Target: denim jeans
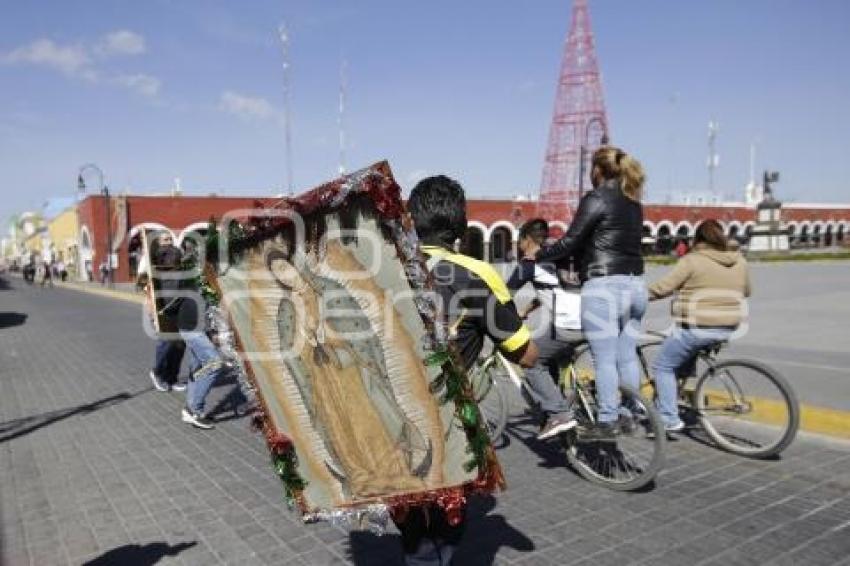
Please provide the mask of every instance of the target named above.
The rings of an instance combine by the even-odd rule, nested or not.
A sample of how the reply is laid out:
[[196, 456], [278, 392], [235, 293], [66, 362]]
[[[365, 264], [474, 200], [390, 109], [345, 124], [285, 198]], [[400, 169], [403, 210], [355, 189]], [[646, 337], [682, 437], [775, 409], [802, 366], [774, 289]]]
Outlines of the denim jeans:
[[156, 345], [155, 364], [153, 370], [155, 375], [164, 382], [172, 385], [178, 381], [182, 359], [186, 348], [185, 343], [181, 340], [169, 340], [159, 339]]
[[636, 349], [636, 339], [639, 334], [641, 321], [647, 308], [648, 294], [642, 276], [616, 275], [593, 278], [585, 282], [582, 288], [581, 319], [584, 332], [593, 356], [599, 411], [598, 422], [615, 422], [619, 416], [618, 387], [621, 382], [637, 391], [639, 387], [640, 372]]
[[688, 329], [677, 326], [671, 335], [666, 338], [662, 344], [659, 352], [654, 361], [652, 370], [657, 396], [656, 405], [666, 425], [671, 426], [678, 424], [680, 420], [677, 401], [678, 401], [676, 371], [687, 362], [702, 348], [729, 339], [735, 330], [731, 328], [698, 328]]
[[205, 333], [193, 331], [180, 331], [180, 336], [185, 341], [190, 357], [190, 378], [187, 394], [187, 407], [196, 414], [203, 414], [205, 399], [214, 383], [223, 373], [225, 369], [223, 362], [217, 350]]
[[531, 395], [539, 405], [546, 418], [554, 417], [565, 418], [569, 416], [570, 408], [564, 396], [557, 385], [561, 368], [565, 363], [574, 350], [574, 344], [583, 341], [581, 330], [557, 330], [553, 338], [550, 325], [543, 333], [535, 333], [533, 339], [538, 348], [538, 357], [534, 366], [526, 370], [525, 375]]

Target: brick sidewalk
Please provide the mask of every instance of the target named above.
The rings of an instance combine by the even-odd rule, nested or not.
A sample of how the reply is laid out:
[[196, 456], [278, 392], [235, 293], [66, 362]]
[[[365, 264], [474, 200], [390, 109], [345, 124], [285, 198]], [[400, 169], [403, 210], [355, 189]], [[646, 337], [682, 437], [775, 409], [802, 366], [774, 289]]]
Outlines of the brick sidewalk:
[[[304, 525], [284, 507], [280, 482], [273, 474], [262, 439], [228, 408], [234, 385], [225, 383], [214, 390], [210, 406], [223, 405], [216, 430], [201, 432], [179, 422], [182, 394], [153, 392], [147, 376], [154, 345], [142, 332], [139, 306], [63, 289], [35, 289], [13, 280], [10, 289], [0, 291], [0, 504], [2, 508], [2, 565], [82, 564], [95, 558], [101, 564], [212, 564], [399, 564], [398, 535], [348, 534], [329, 525]], [[669, 444], [668, 464], [654, 491], [625, 495], [594, 487], [566, 469], [561, 453], [534, 440], [532, 428], [520, 418], [510, 428], [507, 445], [499, 450], [510, 490], [495, 499], [477, 500], [472, 507], [469, 529], [455, 564], [687, 564], [850, 564], [850, 444], [800, 437], [779, 462], [755, 462], [728, 455], [688, 439]]]

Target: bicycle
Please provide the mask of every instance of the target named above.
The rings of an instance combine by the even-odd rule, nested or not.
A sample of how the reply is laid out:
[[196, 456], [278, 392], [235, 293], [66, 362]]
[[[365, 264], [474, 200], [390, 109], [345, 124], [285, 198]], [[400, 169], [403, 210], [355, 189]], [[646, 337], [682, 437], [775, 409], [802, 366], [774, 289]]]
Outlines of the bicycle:
[[[626, 491], [639, 489], [652, 481], [663, 466], [665, 437], [661, 419], [652, 403], [646, 401], [638, 392], [621, 385], [619, 389], [620, 405], [629, 409], [623, 410], [618, 424], [619, 431], [613, 441], [593, 440], [588, 434], [597, 423], [596, 395], [592, 367], [582, 367], [577, 363], [589, 348], [586, 342], [578, 345], [571, 360], [560, 373], [560, 385], [578, 422], [578, 426], [562, 435], [568, 463], [586, 480], [612, 489]], [[498, 352], [494, 352], [480, 363], [470, 375], [473, 390], [492, 441], [497, 441], [504, 433], [509, 411], [506, 387], [512, 383], [530, 405], [534, 404], [533, 395], [515, 367]]]
[[[696, 371], [685, 371], [676, 376], [680, 402], [685, 405], [686, 420], [696, 421], [714, 443], [724, 450], [746, 457], [762, 459], [777, 455], [789, 446], [795, 437], [799, 426], [800, 412], [798, 400], [791, 386], [779, 372], [760, 362], [746, 359], [718, 359], [719, 354], [728, 342], [721, 342], [700, 350], [691, 364], [685, 364], [686, 369], [695, 369], [694, 363], [704, 368], [700, 374]], [[647, 397], [654, 398], [655, 386], [651, 374], [650, 354], [653, 348], [658, 348], [666, 334], [651, 330], [648, 335], [655, 339], [638, 345], [638, 355], [643, 373], [641, 392]]]

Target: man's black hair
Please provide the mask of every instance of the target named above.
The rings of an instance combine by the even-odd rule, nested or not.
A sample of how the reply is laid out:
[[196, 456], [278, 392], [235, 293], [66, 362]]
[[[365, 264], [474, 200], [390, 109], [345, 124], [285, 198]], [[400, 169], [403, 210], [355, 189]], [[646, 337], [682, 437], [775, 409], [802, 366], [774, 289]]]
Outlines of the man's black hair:
[[444, 175], [437, 175], [422, 180], [413, 188], [408, 201], [408, 209], [412, 217], [419, 238], [425, 243], [437, 245], [451, 246], [455, 240], [462, 237], [467, 227], [466, 206], [464, 190], [458, 182]]
[[538, 244], [542, 244], [548, 236], [549, 230], [548, 222], [542, 218], [534, 218], [524, 223], [520, 228], [518, 237], [520, 241], [525, 237], [529, 237]]

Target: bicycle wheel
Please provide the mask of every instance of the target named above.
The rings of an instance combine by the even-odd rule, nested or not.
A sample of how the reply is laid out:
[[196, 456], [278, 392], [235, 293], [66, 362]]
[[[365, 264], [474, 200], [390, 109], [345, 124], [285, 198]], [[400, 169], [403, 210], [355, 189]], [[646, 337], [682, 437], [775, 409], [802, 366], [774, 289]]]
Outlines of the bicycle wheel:
[[582, 438], [597, 420], [597, 409], [593, 384], [577, 389], [578, 394], [574, 407], [579, 425], [566, 436], [567, 459], [573, 468], [584, 478], [592, 483], [621, 491], [637, 490], [653, 480], [663, 466], [666, 437], [661, 419], [651, 403], [628, 387], [619, 386], [619, 398], [621, 406], [630, 408], [622, 414], [618, 425], [619, 431], [614, 441], [586, 440]]
[[507, 422], [508, 414], [508, 400], [504, 388], [506, 384], [500, 372], [505, 370], [497, 356], [489, 356], [482, 364], [476, 372], [474, 372], [471, 384], [475, 401], [478, 405], [490, 440], [494, 443], [501, 438]]
[[752, 458], [765, 458], [778, 454], [792, 442], [799, 426], [799, 405], [795, 393], [784, 377], [772, 369], [758, 362], [746, 360], [725, 360], [708, 369], [701, 377], [695, 391], [695, 406], [701, 425], [709, 436], [722, 448], [730, 452]]

